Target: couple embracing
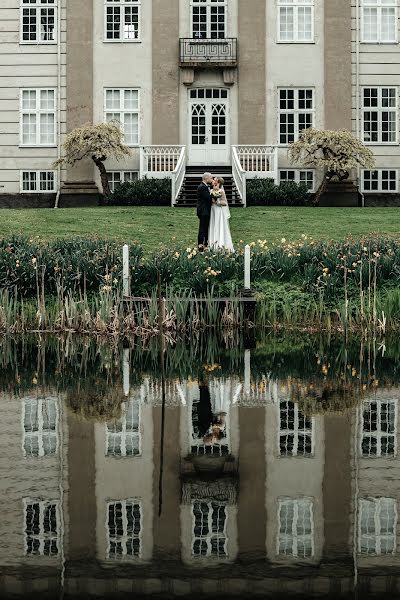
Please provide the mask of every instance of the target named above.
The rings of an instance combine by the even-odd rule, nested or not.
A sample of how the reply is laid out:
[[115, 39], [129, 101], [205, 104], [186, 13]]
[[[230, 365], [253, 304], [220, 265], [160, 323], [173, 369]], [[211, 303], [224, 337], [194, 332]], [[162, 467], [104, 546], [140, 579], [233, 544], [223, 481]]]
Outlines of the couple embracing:
[[229, 224], [230, 212], [224, 188], [224, 181], [222, 177], [214, 177], [209, 173], [204, 173], [201, 183], [197, 190], [197, 215], [199, 219], [199, 226], [198, 245], [201, 252], [208, 246], [218, 249], [223, 249], [233, 252], [234, 250]]

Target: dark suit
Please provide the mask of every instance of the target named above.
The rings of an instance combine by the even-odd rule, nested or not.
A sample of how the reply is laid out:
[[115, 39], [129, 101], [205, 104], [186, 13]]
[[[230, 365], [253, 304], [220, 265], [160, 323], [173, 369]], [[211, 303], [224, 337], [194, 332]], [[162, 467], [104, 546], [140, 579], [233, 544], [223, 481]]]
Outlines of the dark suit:
[[211, 195], [210, 190], [206, 184], [203, 181], [197, 189], [197, 215], [199, 219], [199, 223], [198, 246], [208, 246], [208, 234], [210, 219], [212, 203], [212, 199]]

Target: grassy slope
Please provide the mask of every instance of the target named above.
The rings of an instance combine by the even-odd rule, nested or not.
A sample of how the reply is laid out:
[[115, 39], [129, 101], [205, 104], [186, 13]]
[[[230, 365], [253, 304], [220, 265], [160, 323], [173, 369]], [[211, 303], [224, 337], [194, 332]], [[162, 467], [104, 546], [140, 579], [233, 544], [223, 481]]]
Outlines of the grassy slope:
[[[139, 207], [141, 208], [114, 208], [6, 210], [0, 210], [0, 237], [7, 237], [13, 234], [23, 234], [29, 236], [38, 236], [45, 239], [58, 237], [80, 235], [95, 235], [104, 239], [115, 239], [122, 242], [138, 240], [148, 251], [162, 244], [188, 244], [196, 238], [198, 225], [194, 210]], [[392, 208], [345, 209], [341, 208], [301, 208], [250, 208], [245, 210], [237, 209], [232, 211], [232, 232], [234, 241], [242, 240], [247, 243], [259, 239], [278, 242], [283, 236], [288, 240], [298, 239], [303, 233], [318, 239], [342, 239], [350, 235], [358, 236], [376, 233], [395, 235], [399, 233], [400, 209]]]

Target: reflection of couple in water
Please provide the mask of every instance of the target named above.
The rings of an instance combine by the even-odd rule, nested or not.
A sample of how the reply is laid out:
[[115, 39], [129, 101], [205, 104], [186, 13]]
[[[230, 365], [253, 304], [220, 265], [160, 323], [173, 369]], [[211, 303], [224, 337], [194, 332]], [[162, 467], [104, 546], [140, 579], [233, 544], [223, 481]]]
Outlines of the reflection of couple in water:
[[199, 389], [200, 397], [197, 409], [198, 411], [198, 426], [199, 436], [203, 437], [204, 444], [211, 445], [221, 442], [226, 436], [226, 412], [213, 412], [212, 407], [209, 385], [205, 380], [199, 380]]

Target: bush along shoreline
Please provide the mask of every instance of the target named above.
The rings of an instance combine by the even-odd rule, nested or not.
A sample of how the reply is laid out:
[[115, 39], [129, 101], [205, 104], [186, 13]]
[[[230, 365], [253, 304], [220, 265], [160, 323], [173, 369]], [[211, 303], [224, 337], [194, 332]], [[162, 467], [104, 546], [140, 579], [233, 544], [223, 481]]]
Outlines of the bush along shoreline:
[[[0, 240], [0, 331], [7, 332], [67, 330], [109, 334], [155, 334], [160, 326], [157, 282], [160, 277], [164, 301], [162, 310], [165, 329], [172, 335], [179, 331], [190, 331], [210, 327], [234, 327], [249, 326], [239, 299], [243, 284], [244, 248], [240, 245], [234, 254], [211, 250], [200, 255], [195, 247], [179, 248], [164, 248], [147, 255], [138, 244], [130, 244], [130, 271], [132, 295], [146, 300], [133, 300], [130, 305], [122, 299], [122, 244], [94, 239], [78, 238], [45, 242], [37, 238], [14, 237]], [[400, 240], [387, 238], [349, 239], [342, 242], [317, 242], [305, 235], [299, 241], [272, 244], [262, 239], [252, 243], [252, 284], [257, 302], [254, 324], [266, 328], [284, 327], [343, 331], [362, 330], [381, 332], [400, 329]], [[222, 307], [213, 300], [219, 296], [229, 299]]]

